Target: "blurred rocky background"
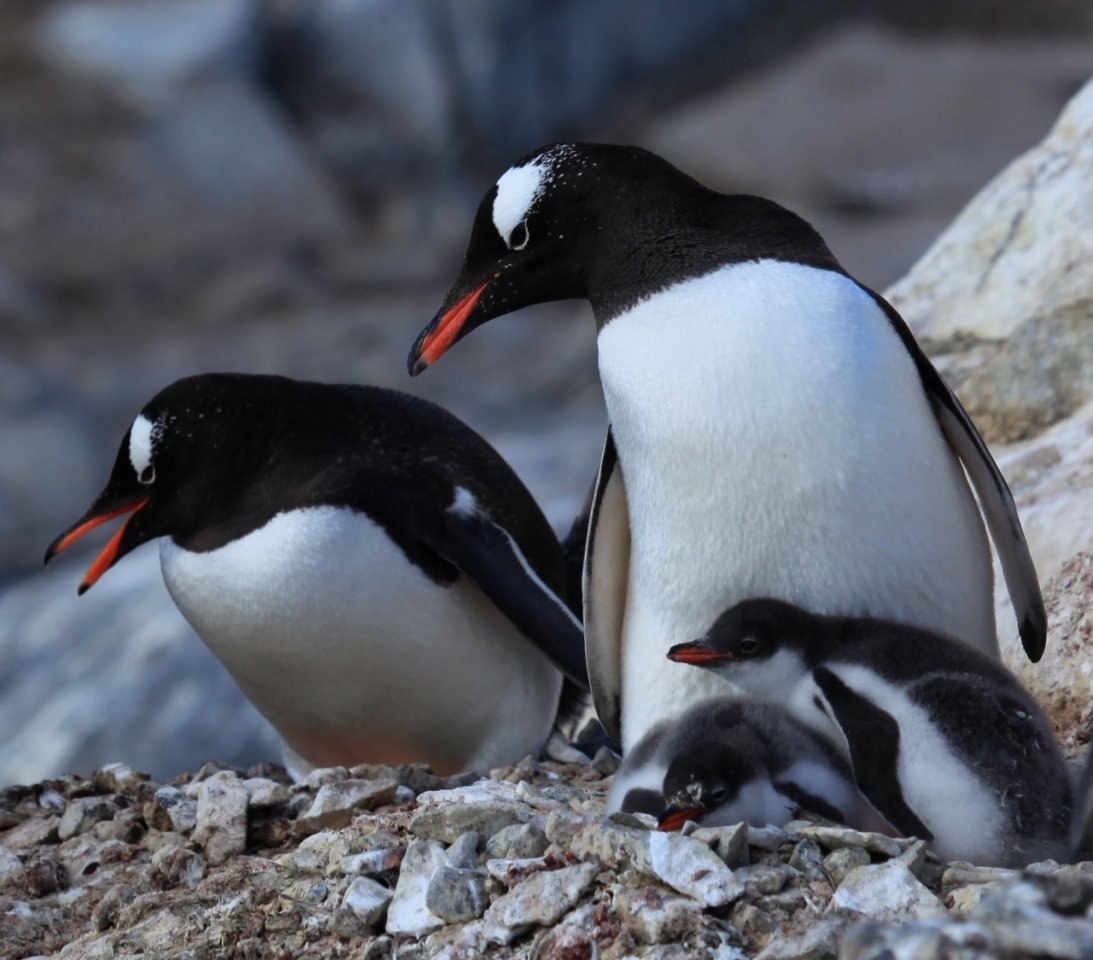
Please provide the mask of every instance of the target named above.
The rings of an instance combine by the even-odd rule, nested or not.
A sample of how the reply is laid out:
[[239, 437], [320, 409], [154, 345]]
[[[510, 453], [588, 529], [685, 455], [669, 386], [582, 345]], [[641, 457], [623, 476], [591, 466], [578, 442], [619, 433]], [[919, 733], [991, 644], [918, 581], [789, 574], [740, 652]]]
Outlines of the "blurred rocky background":
[[[163, 778], [212, 758], [239, 765], [279, 757], [274, 737], [167, 600], [154, 546], [137, 551], [79, 600], [74, 588], [100, 542], [42, 572], [39, 561], [50, 539], [79, 515], [104, 481], [124, 430], [146, 400], [178, 375], [227, 368], [379, 384], [421, 393], [447, 405], [500, 447], [563, 532], [593, 476], [603, 427], [591, 324], [583, 308], [564, 304], [494, 324], [416, 381], [405, 376], [405, 352], [454, 277], [479, 196], [513, 160], [547, 140], [584, 138], [635, 142], [655, 150], [715, 188], [767, 194], [809, 217], [855, 276], [881, 290], [901, 279], [984, 185], [1034, 146], [973, 202], [892, 295], [982, 424], [1017, 495], [1049, 598], [1053, 632], [1046, 663], [1022, 674], [1056, 710], [1071, 749], [1089, 739], [1093, 722], [1093, 617], [1093, 92], [1088, 88], [1045, 141], [1062, 109], [1093, 73], [1093, 5], [1086, 0], [895, 0], [869, 3], [846, 0], [580, 0], [5, 0], [0, 7], [0, 783], [26, 782], [119, 760]], [[999, 596], [999, 633], [1012, 648], [1012, 617]]]

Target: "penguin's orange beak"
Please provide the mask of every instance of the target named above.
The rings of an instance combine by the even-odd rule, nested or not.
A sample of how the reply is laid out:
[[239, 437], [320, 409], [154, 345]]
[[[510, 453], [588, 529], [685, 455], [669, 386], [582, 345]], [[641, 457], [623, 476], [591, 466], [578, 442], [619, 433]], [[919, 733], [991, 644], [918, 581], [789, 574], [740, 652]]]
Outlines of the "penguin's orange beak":
[[687, 821], [694, 820], [706, 812], [704, 808], [685, 808], [669, 807], [661, 816], [658, 821], [658, 830], [665, 832], [679, 831]]
[[692, 642], [677, 644], [671, 647], [667, 653], [667, 658], [674, 662], [685, 663], [695, 665], [704, 665], [712, 662], [727, 661], [732, 661], [736, 659], [734, 653], [714, 650], [704, 638]]
[[[92, 512], [82, 518], [72, 527], [58, 536], [50, 545], [45, 554], [44, 561], [47, 565], [55, 555], [66, 549], [89, 532], [119, 516], [136, 513], [148, 503], [147, 497], [98, 513]], [[88, 569], [78, 589], [78, 594], [82, 596], [116, 561], [129, 520], [112, 537]]]
[[439, 359], [461, 335], [475, 307], [491, 281], [486, 280], [466, 294], [447, 310], [441, 312], [421, 333], [412, 348], [408, 360], [408, 368], [411, 375], [416, 375]]

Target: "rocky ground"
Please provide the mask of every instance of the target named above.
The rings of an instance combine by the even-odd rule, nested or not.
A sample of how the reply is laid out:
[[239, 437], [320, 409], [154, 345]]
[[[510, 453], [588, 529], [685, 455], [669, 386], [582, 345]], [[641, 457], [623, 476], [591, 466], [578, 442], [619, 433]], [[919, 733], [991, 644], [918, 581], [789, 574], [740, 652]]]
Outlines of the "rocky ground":
[[165, 785], [115, 764], [84, 780], [75, 776], [0, 793], [0, 939], [2, 957], [110, 958], [135, 955], [162, 958], [429, 958], [521, 957], [560, 960], [603, 958], [843, 958], [1043, 958], [1085, 960], [1093, 954], [1093, 863], [1064, 866], [1048, 861], [1020, 871], [938, 863], [917, 840], [898, 840], [802, 819], [778, 828], [741, 825], [659, 833], [649, 817], [602, 814], [606, 779], [618, 761], [605, 749], [590, 762], [558, 741], [543, 760], [492, 771], [488, 780], [440, 779], [421, 766], [317, 770], [302, 784], [289, 785], [280, 769], [221, 770], [212, 764]]

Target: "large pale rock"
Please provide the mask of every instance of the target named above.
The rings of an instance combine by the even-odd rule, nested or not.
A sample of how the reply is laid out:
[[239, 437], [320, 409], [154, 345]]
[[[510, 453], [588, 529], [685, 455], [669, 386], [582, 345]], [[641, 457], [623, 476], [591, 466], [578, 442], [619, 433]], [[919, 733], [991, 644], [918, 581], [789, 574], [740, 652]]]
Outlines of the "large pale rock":
[[[1024, 439], [1072, 414], [1093, 396], [1093, 281], [1089, 279], [1089, 296], [1023, 322], [1006, 341], [982, 360], [959, 384], [959, 395], [986, 440], [1008, 442]], [[1093, 205], [1092, 191], [1087, 202]]]
[[[1031, 440], [995, 451], [998, 464], [1010, 483], [1042, 587], [1057, 589], [1062, 585], [1051, 586], [1051, 581], [1074, 556], [1093, 547], [1093, 402], [1089, 402], [1072, 415]], [[1053, 649], [1057, 642], [1065, 646], [1064, 618], [1049, 619], [1047, 652], [1041, 664], [1028, 666], [1018, 642], [1015, 622], [1007, 591], [996, 560], [995, 569], [995, 606], [1000, 642], [1006, 662], [1020, 672], [1026, 681], [1036, 688], [1036, 677], [1046, 675], [1048, 663], [1057, 663], [1064, 673], [1074, 669], [1065, 659], [1056, 659]], [[1081, 604], [1081, 592], [1074, 594], [1073, 604]]]
[[1046, 709], [1064, 748], [1070, 754], [1076, 754], [1080, 747], [1093, 741], [1093, 542], [1090, 551], [1074, 555], [1046, 585], [1045, 601], [1048, 614], [1049, 640], [1045, 655], [1039, 663], [1033, 665], [1021, 656], [1013, 656], [1011, 665], [1023, 683]]
[[1091, 81], [1074, 97], [1044, 141], [1009, 166], [978, 195], [902, 281], [890, 289], [888, 296], [919, 335], [944, 342], [959, 336], [994, 339], [1007, 337], [1029, 317], [1052, 315], [1088, 298], [1093, 290], [1093, 85]]

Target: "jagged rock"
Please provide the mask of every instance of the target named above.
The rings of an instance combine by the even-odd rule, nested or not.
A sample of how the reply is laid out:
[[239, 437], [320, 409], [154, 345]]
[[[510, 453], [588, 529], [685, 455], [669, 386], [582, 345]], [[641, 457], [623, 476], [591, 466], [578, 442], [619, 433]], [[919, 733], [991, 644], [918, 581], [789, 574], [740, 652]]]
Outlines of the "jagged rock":
[[847, 827], [812, 824], [796, 823], [789, 825], [798, 836], [813, 840], [822, 847], [829, 850], [834, 850], [846, 847], [859, 847], [868, 851], [890, 857], [899, 856], [908, 845], [909, 841], [902, 841], [881, 834], [859, 831]]
[[657, 944], [681, 940], [700, 926], [703, 909], [702, 905], [692, 898], [667, 893], [663, 888], [652, 886], [633, 888], [618, 886], [613, 891], [613, 908], [624, 925], [635, 935], [639, 942], [647, 944]]
[[446, 852], [447, 859], [450, 866], [461, 869], [472, 869], [476, 867], [478, 862], [478, 848], [480, 841], [479, 835], [471, 830], [459, 836], [451, 845]]
[[935, 919], [947, 916], [944, 907], [938, 899], [911, 871], [901, 857], [883, 864], [859, 866], [850, 870], [836, 890], [832, 899], [832, 906], [870, 918], [894, 922], [911, 919]]
[[391, 801], [395, 796], [399, 783], [395, 780], [376, 781], [354, 780], [342, 780], [323, 784], [319, 789], [311, 806], [297, 819], [295, 830], [302, 836], [322, 830], [335, 829], [348, 825], [356, 813], [374, 808]]
[[145, 805], [145, 819], [151, 827], [159, 829], [169, 829], [181, 834], [190, 833], [197, 825], [197, 803], [174, 786], [164, 786], [156, 790], [152, 802]]
[[750, 859], [748, 847], [749, 825], [745, 822], [737, 824], [714, 827], [701, 827], [688, 834], [694, 839], [707, 843], [731, 869], [748, 865]]
[[248, 801], [248, 808], [254, 810], [262, 810], [282, 805], [289, 802], [291, 794], [288, 788], [282, 784], [265, 778], [250, 778], [243, 781], [244, 788], [246, 789]]
[[594, 863], [582, 863], [552, 871], [540, 872], [521, 882], [506, 894], [494, 901], [486, 912], [484, 934], [489, 943], [510, 944], [533, 926], [551, 926], [573, 908], [591, 885], [600, 868]]
[[487, 842], [486, 853], [489, 858], [511, 860], [541, 857], [545, 854], [550, 842], [542, 829], [530, 823], [509, 825], [496, 832]]
[[[207, 861], [194, 851], [176, 845], [167, 845], [162, 847], [152, 855], [151, 866], [154, 876], [158, 875], [159, 883], [165, 887], [173, 887], [180, 884], [193, 889], [205, 875], [207, 864], [217, 866], [211, 859]], [[217, 852], [230, 856], [225, 847]]]
[[0, 893], [17, 892], [25, 881], [25, 873], [22, 861], [19, 856], [5, 846], [0, 846]]
[[1044, 595], [1049, 627], [1047, 648], [1041, 661], [1031, 665], [1023, 655], [1006, 659], [1019, 678], [1046, 710], [1065, 749], [1073, 755], [1093, 740], [1093, 670], [1076, 668], [1076, 664], [1093, 663], [1093, 552], [1082, 552], [1071, 558], [1045, 586]]
[[832, 884], [837, 887], [842, 883], [848, 873], [855, 868], [869, 864], [871, 860], [870, 855], [865, 848], [857, 846], [838, 847], [825, 857], [823, 863], [824, 868]]
[[243, 782], [233, 773], [223, 770], [198, 783], [196, 825], [193, 832], [193, 841], [202, 846], [209, 864], [215, 866], [222, 864], [231, 857], [243, 852], [246, 845], [247, 819], [247, 794]]
[[533, 812], [527, 805], [515, 799], [515, 786], [510, 784], [483, 783], [451, 790], [433, 791], [421, 794], [418, 799], [421, 805], [411, 820], [410, 829], [417, 836], [452, 844], [463, 832], [472, 831], [488, 839], [503, 828], [530, 820]]
[[344, 894], [341, 906], [349, 910], [365, 929], [369, 932], [380, 924], [393, 896], [392, 890], [367, 877], [357, 877], [351, 883]]
[[444, 921], [429, 910], [427, 904], [427, 895], [430, 880], [437, 869], [447, 863], [443, 846], [434, 840], [417, 840], [411, 842], [403, 859], [397, 885], [387, 915], [386, 932], [392, 935], [407, 935], [419, 937], [443, 925]]
[[405, 848], [380, 848], [360, 853], [352, 854], [341, 857], [340, 864], [342, 872], [349, 874], [372, 875], [398, 869], [405, 855]]
[[107, 799], [99, 797], [83, 797], [69, 801], [58, 826], [58, 836], [63, 840], [89, 830], [95, 823], [112, 818], [118, 809], [116, 805]]
[[652, 873], [674, 889], [703, 903], [709, 907], [724, 907], [744, 894], [744, 886], [720, 858], [703, 843], [674, 833], [654, 832], [649, 835], [649, 862]]
[[443, 864], [437, 868], [429, 882], [426, 893], [426, 905], [431, 912], [448, 923], [463, 922], [482, 916], [489, 904], [485, 873], [476, 869], [455, 867], [448, 864]]
[[1093, 261], [1093, 83], [1089, 83], [1072, 99], [1046, 139], [1007, 168], [977, 195], [904, 279], [888, 290], [889, 297], [919, 335], [944, 342], [961, 335], [992, 339], [1007, 337], [1027, 318], [1050, 316], [1067, 310], [1090, 297], [1090, 271]]

